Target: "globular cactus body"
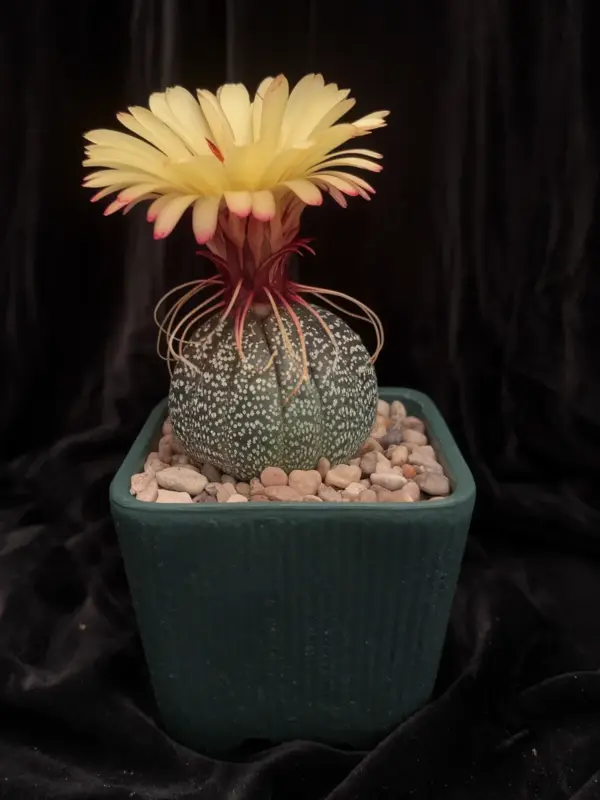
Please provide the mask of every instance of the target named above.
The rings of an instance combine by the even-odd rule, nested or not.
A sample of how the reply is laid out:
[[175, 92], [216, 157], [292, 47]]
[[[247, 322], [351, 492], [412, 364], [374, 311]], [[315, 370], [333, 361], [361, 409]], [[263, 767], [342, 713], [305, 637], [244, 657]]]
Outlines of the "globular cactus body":
[[358, 335], [335, 314], [322, 308], [293, 303], [291, 307], [302, 330], [306, 360], [305, 378], [299, 381], [303, 368], [297, 328], [290, 314], [282, 309], [279, 321], [272, 313], [265, 316], [250, 310], [245, 321], [242, 344], [243, 358], [236, 347], [234, 324], [230, 317], [221, 321], [218, 314], [196, 330], [183, 350], [183, 358], [176, 363], [171, 381], [169, 409], [175, 432], [190, 456], [198, 462], [208, 461], [227, 473], [246, 480], [256, 476], [267, 466], [278, 466], [286, 471], [314, 468], [322, 456], [337, 464], [352, 457], [369, 434], [375, 418], [377, 399], [377, 382], [370, 358]]

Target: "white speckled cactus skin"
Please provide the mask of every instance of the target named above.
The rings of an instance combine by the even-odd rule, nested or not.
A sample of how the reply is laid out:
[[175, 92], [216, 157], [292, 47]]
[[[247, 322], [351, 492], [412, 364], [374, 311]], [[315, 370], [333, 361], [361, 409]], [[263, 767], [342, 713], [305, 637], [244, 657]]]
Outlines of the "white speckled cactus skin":
[[[198, 368], [193, 369], [183, 361], [178, 362], [172, 377], [169, 399], [169, 410], [175, 433], [191, 457], [200, 462], [208, 461], [227, 473], [244, 480], [257, 476], [266, 466], [277, 466], [286, 471], [314, 468], [321, 456], [337, 464], [351, 458], [368, 436], [375, 418], [378, 394], [376, 376], [368, 354], [358, 335], [336, 315], [322, 308], [314, 307], [329, 327], [338, 345], [337, 357], [332, 341], [313, 314], [300, 304], [292, 304], [304, 332], [309, 366], [309, 378], [290, 399], [301, 375], [300, 352], [296, 330], [288, 314], [281, 309], [282, 319], [299, 360], [292, 359], [286, 350], [280, 329], [272, 315], [262, 319], [250, 312], [246, 318], [243, 341], [244, 361], [240, 359], [235, 343], [231, 318], [220, 324], [218, 317], [212, 318], [197, 330], [184, 351], [184, 357]], [[270, 369], [265, 368], [274, 352], [275, 357]]]

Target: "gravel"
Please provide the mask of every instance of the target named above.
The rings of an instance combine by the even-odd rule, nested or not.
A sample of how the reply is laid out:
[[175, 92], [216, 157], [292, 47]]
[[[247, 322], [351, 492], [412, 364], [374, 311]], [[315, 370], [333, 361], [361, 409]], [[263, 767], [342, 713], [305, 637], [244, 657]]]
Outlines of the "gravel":
[[238, 482], [234, 476], [223, 474], [210, 463], [195, 464], [185, 453], [182, 444], [174, 438], [170, 419], [165, 419], [157, 449], [147, 455], [143, 470], [131, 477], [130, 491], [138, 500], [148, 503], [185, 503], [310, 502], [315, 503], [346, 502], [377, 502], [410, 503], [445, 499], [453, 490], [433, 446], [429, 444], [425, 422], [414, 415], [408, 415], [402, 401], [387, 402], [380, 399], [371, 435], [347, 464], [332, 464], [322, 457], [314, 470], [294, 470], [289, 475], [276, 466], [268, 467], [258, 476], [247, 482]]

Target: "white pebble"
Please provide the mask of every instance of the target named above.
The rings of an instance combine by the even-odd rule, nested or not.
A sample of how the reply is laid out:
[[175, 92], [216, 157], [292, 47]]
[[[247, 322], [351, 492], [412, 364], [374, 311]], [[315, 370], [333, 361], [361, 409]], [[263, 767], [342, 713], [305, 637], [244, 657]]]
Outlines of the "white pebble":
[[390, 491], [385, 491], [385, 493], [379, 495], [378, 498], [379, 502], [389, 503], [387, 502], [396, 503], [410, 503], [414, 502], [411, 497], [405, 494], [401, 488], [400, 490]]
[[392, 428], [380, 439], [380, 443], [382, 450], [386, 450], [388, 448], [392, 446], [399, 445], [404, 441], [404, 436], [402, 431], [398, 428]]
[[316, 470], [293, 470], [289, 476], [289, 486], [298, 492], [301, 496], [310, 495], [316, 495], [319, 487], [322, 481], [320, 473]]
[[319, 497], [315, 495], [305, 495], [303, 498], [303, 502], [316, 502], [320, 503], [324, 501]]
[[417, 417], [411, 416], [406, 416], [401, 422], [401, 427], [404, 429], [410, 429], [415, 430], [421, 433], [425, 433], [425, 425], [423, 421]]
[[401, 401], [393, 401], [390, 407], [390, 420], [394, 426], [399, 424], [407, 415], [406, 409], [404, 405]]
[[191, 496], [188, 492], [174, 491], [163, 489], [159, 489], [156, 501], [158, 503], [192, 503], [193, 501]]
[[251, 496], [259, 494], [264, 494], [264, 486], [259, 479], [253, 478], [250, 482], [250, 492]]
[[243, 495], [238, 493], [235, 493], [230, 496], [226, 502], [229, 503], [243, 503], [248, 502], [248, 498]]
[[173, 435], [171, 445], [174, 454], [185, 454], [185, 449], [181, 441], [174, 436]]
[[437, 460], [437, 456], [434, 449], [431, 445], [423, 445], [421, 446], [414, 446], [411, 451], [413, 455], [419, 455], [427, 457], [433, 460]]
[[302, 500], [302, 496], [297, 491], [291, 487], [286, 485], [266, 485], [264, 494], [271, 500], [282, 502], [298, 502]]
[[152, 480], [142, 491], [138, 492], [136, 496], [138, 500], [145, 502], [154, 502], [157, 500], [159, 492], [157, 483], [155, 479]]
[[318, 494], [319, 498], [326, 502], [341, 502], [342, 498], [340, 494], [331, 487], [322, 483], [318, 490]]
[[415, 480], [422, 491], [429, 495], [436, 496], [447, 496], [450, 492], [450, 486], [448, 478], [444, 475], [440, 475], [432, 472], [425, 472], [416, 476]]
[[152, 473], [143, 471], [145, 472], [135, 474], [131, 477], [130, 484], [130, 494], [136, 495], [146, 489], [154, 479], [154, 475]]
[[317, 466], [317, 470], [321, 476], [322, 479], [324, 480], [327, 473], [331, 467], [330, 461], [325, 457], [320, 458]]
[[407, 447], [403, 445], [399, 445], [394, 448], [392, 453], [390, 459], [392, 466], [403, 466], [408, 460], [409, 455]]
[[172, 436], [164, 436], [159, 440], [158, 447], [158, 452], [160, 460], [166, 463], [170, 464], [173, 453], [172, 442]]
[[377, 502], [377, 496], [376, 492], [372, 489], [366, 489], [358, 496], [358, 502]]
[[404, 430], [420, 431], [418, 433], [425, 433], [425, 424], [422, 419], [420, 419], [417, 417], [405, 417], [400, 424]]
[[401, 475], [394, 472], [385, 472], [383, 473], [373, 473], [371, 476], [371, 483], [375, 485], [381, 486], [385, 489], [392, 491], [400, 489], [407, 484], [406, 479]]
[[225, 483], [220, 485], [217, 491], [216, 496], [219, 503], [224, 503], [228, 501], [229, 497], [236, 493], [234, 485], [230, 483]]
[[378, 453], [375, 451], [369, 451], [364, 454], [361, 459], [360, 463], [360, 467], [362, 474], [366, 475], [370, 475], [376, 470], [378, 462]]
[[376, 420], [375, 425], [378, 427], [383, 427], [387, 430], [390, 423], [389, 418], [381, 414], [377, 413], [376, 416]]
[[148, 456], [145, 463], [144, 467], [144, 471], [154, 474], [157, 472], [167, 468], [169, 464], [161, 460], [158, 452], [151, 452]]
[[351, 483], [359, 481], [362, 476], [360, 467], [343, 464], [339, 464], [329, 470], [326, 476], [325, 481], [327, 485], [337, 488], [344, 489]]
[[286, 486], [288, 483], [288, 476], [283, 470], [277, 467], [267, 467], [261, 472], [260, 479], [264, 487], [275, 486]]
[[399, 494], [408, 502], [417, 502], [420, 498], [420, 490], [418, 485], [414, 481], [410, 481], [401, 489]]
[[390, 414], [390, 405], [387, 401], [380, 399], [377, 405], [377, 414], [378, 414], [384, 417], [389, 418]]
[[443, 474], [443, 468], [435, 459], [413, 452], [409, 457], [409, 462], [410, 464], [423, 467], [427, 471], [433, 472], [439, 474]]
[[224, 484], [230, 484], [234, 486], [237, 482], [236, 478], [228, 474], [223, 474], [220, 479], [220, 482]]
[[420, 446], [429, 444], [427, 438], [423, 433], [409, 428], [404, 430], [403, 431], [403, 441], [414, 444]]
[[361, 483], [357, 482], [353, 482], [348, 485], [342, 492], [342, 497], [346, 497], [352, 499], [357, 499], [360, 495], [365, 489], [365, 488]]
[[368, 437], [359, 450], [359, 455], [363, 456], [367, 453], [373, 451], [379, 452], [383, 452], [384, 448], [377, 440], [372, 437]]
[[184, 465], [198, 472], [201, 471], [196, 467], [191, 465], [190, 460], [188, 456], [183, 454], [173, 454], [171, 461], [171, 465], [175, 466], [176, 465]]
[[199, 473], [184, 466], [174, 466], [161, 471], [156, 474], [156, 480], [161, 488], [173, 491], [186, 492], [193, 496], [200, 494], [205, 488], [208, 482], [207, 478]]

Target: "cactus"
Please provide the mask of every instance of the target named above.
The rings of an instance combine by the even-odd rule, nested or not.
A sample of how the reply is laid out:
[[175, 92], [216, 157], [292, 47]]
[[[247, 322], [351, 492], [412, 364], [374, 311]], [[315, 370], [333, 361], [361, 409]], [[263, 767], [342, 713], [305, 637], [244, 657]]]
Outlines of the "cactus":
[[[236, 351], [233, 321], [212, 318], [195, 332], [184, 351], [185, 359], [176, 364], [171, 383], [169, 409], [176, 436], [184, 443], [189, 454], [199, 462], [209, 461], [227, 473], [246, 480], [259, 475], [266, 466], [277, 465], [286, 471], [315, 468], [321, 456], [339, 464], [354, 455], [371, 430], [375, 417], [377, 401], [377, 384], [372, 364], [361, 340], [339, 317], [325, 309], [294, 304], [291, 309], [302, 327], [307, 358], [308, 376], [296, 392], [301, 366], [286, 349], [281, 330], [273, 314], [261, 316], [251, 312], [245, 324], [243, 360]], [[289, 312], [281, 315], [283, 328], [291, 341], [297, 333]], [[331, 336], [327, 335], [313, 312], [328, 326]]]
[[[377, 386], [373, 364], [384, 342], [381, 322], [364, 304], [342, 293], [292, 282], [287, 265], [294, 254], [314, 253], [309, 240], [299, 238], [300, 216], [307, 205], [321, 205], [324, 191], [345, 208], [347, 195], [368, 198], [375, 191], [364, 179], [345, 170], [350, 167], [380, 172], [380, 153], [360, 148], [338, 150], [346, 141], [385, 126], [386, 111], [375, 112], [351, 123], [335, 123], [355, 105], [348, 91], [324, 82], [321, 75], [306, 75], [291, 91], [284, 76], [264, 79], [252, 100], [242, 84], [225, 84], [215, 94], [199, 89], [196, 98], [180, 86], [150, 96], [149, 108], [133, 107], [117, 119], [136, 136], [108, 129], [88, 132], [85, 166], [101, 168], [86, 176], [85, 186], [98, 189], [93, 201], [118, 193], [103, 213], [109, 215], [150, 199], [147, 217], [154, 225], [154, 238], [165, 238], [190, 208], [194, 236], [218, 271], [214, 277], [192, 281], [170, 290], [159, 302], [154, 315], [159, 328], [159, 349], [171, 371], [169, 406], [175, 432], [189, 455], [199, 461], [208, 461], [239, 478], [252, 478], [268, 465], [288, 470], [314, 468], [321, 456], [338, 463], [351, 457], [368, 435], [375, 417]], [[372, 323], [378, 340], [375, 352], [370, 358], [359, 337], [331, 309]], [[353, 302], [360, 314], [338, 303]], [[321, 304], [313, 305], [305, 298], [312, 293]], [[207, 289], [213, 294], [198, 302]]]

